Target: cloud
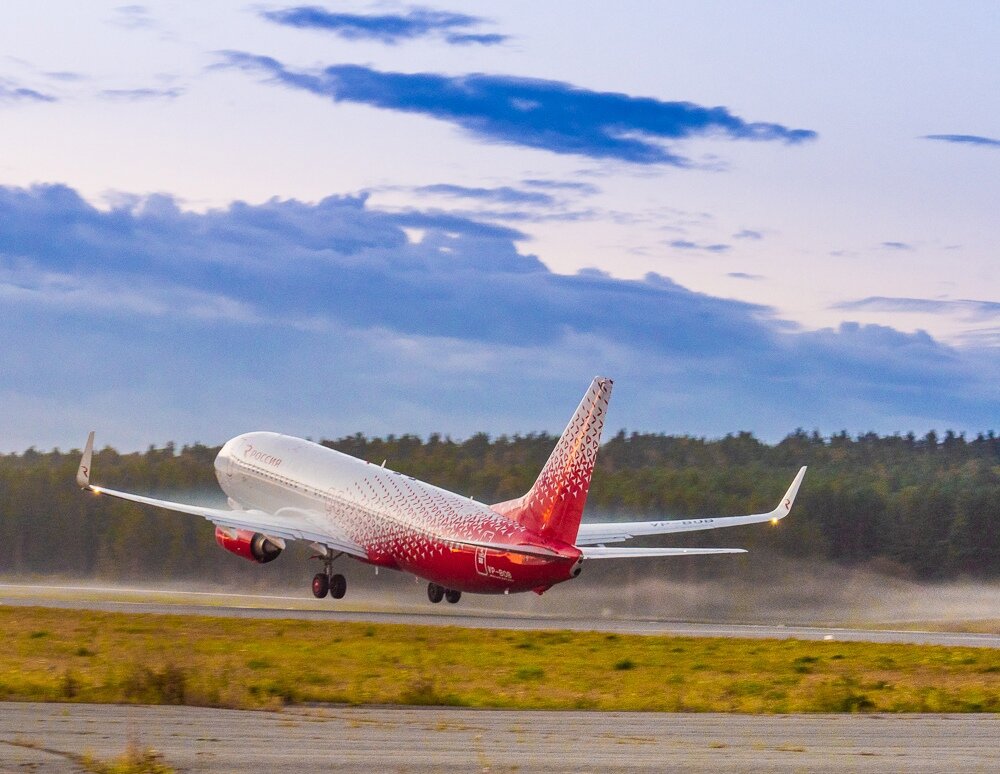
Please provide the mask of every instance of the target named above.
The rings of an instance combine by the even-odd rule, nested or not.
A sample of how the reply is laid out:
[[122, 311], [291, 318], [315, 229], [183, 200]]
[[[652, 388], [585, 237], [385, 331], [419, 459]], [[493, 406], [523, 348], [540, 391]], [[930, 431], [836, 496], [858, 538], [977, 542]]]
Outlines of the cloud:
[[483, 34], [476, 34], [466, 33], [464, 34], [451, 34], [446, 36], [446, 41], [454, 45], [496, 45], [505, 42], [509, 36], [495, 33]]
[[0, 258], [0, 297], [7, 305], [32, 304], [65, 311], [92, 312], [128, 319], [135, 316], [183, 318], [250, 323], [265, 321], [243, 304], [223, 295], [166, 283], [144, 288], [135, 276], [104, 278], [47, 270], [27, 261], [7, 262]]
[[155, 22], [145, 6], [137, 4], [130, 4], [116, 7], [110, 20], [112, 25], [128, 29], [147, 29], [156, 27]]
[[348, 102], [421, 115], [454, 124], [480, 140], [540, 149], [561, 154], [570, 154], [642, 164], [663, 164], [685, 167], [693, 163], [672, 149], [670, 143], [701, 136], [734, 140], [774, 141], [797, 145], [818, 136], [811, 130], [791, 129], [777, 123], [747, 122], [723, 107], [705, 107], [688, 102], [669, 102], [611, 92], [590, 91], [564, 82], [510, 76], [478, 74], [453, 76], [431, 73], [384, 72], [360, 65], [336, 65], [317, 71], [294, 71], [272, 58], [237, 52], [223, 52], [224, 65], [265, 75], [270, 82], [310, 92], [340, 102]]
[[726, 275], [731, 278], [747, 280], [752, 281], [758, 281], [764, 279], [763, 275], [752, 274], [741, 272], [731, 272]]
[[110, 89], [99, 92], [100, 97], [110, 100], [132, 102], [165, 99], [169, 100], [175, 99], [183, 94], [184, 90], [180, 88], [157, 89], [151, 88], [137, 88], [133, 89]]
[[271, 22], [300, 29], [309, 29], [330, 32], [348, 40], [373, 40], [392, 45], [405, 41], [433, 36], [442, 36], [445, 41], [454, 45], [495, 45], [505, 41], [508, 36], [497, 34], [475, 34], [463, 30], [480, 25], [483, 20], [477, 17], [453, 12], [416, 8], [402, 14], [360, 14], [332, 12], [316, 6], [296, 6], [277, 10], [261, 11], [260, 15]]
[[[498, 208], [475, 206], [475, 200], [472, 207], [458, 209], [424, 208], [420, 209], [406, 208], [392, 210], [400, 215], [407, 214], [422, 218], [432, 217], [448, 219], [458, 218], [481, 223], [529, 223], [533, 224], [553, 222], [570, 223], [592, 220], [598, 217], [598, 211], [589, 209], [577, 210], [569, 210], [558, 207], [550, 208], [536, 206], [534, 209], [512, 209], [502, 205]], [[528, 235], [522, 234], [520, 239], [525, 240], [531, 239]]]
[[874, 296], [861, 299], [841, 302], [831, 307], [843, 310], [927, 314], [960, 314], [970, 319], [983, 320], [1000, 319], [1000, 302], [968, 299], [953, 300]]
[[551, 190], [562, 190], [574, 192], [583, 195], [594, 195], [600, 192], [599, 188], [589, 183], [570, 181], [539, 179], [526, 179], [521, 182], [527, 186]]
[[503, 186], [491, 188], [469, 187], [447, 184], [434, 184], [414, 188], [414, 192], [421, 193], [481, 200], [504, 204], [526, 204], [546, 206], [555, 205], [555, 199], [550, 195], [538, 192], [526, 191], [507, 186]]
[[30, 88], [23, 87], [14, 82], [0, 78], [0, 105], [6, 104], [40, 102], [47, 103], [56, 102], [57, 98]]
[[668, 245], [676, 249], [690, 251], [701, 251], [715, 253], [721, 253], [730, 250], [732, 246], [725, 244], [713, 243], [698, 243], [683, 239], [677, 239], [668, 242]]
[[734, 239], [743, 239], [754, 240], [754, 241], [763, 239], [763, 234], [758, 231], [747, 229], [742, 229], [742, 230], [732, 235]]
[[82, 73], [67, 71], [49, 71], [41, 73], [43, 76], [52, 80], [69, 83], [85, 81], [90, 78], [86, 75]]
[[[986, 338], [965, 349], [883, 326], [848, 324], [820, 331], [800, 331], [763, 306], [696, 293], [658, 274], [625, 281], [594, 270], [561, 276], [518, 248], [525, 236], [516, 229], [441, 212], [386, 212], [362, 196], [332, 196], [314, 203], [275, 199], [257, 204], [238, 202], [206, 212], [187, 212], [169, 195], [121, 197], [108, 209], [98, 209], [65, 185], [0, 188], [0, 331], [5, 343], [0, 395], [5, 405], [36, 406], [38, 410], [7, 414], [3, 442], [9, 449], [76, 444], [93, 424], [113, 426], [106, 440], [133, 448], [165, 440], [217, 442], [255, 426], [314, 436], [354, 432], [446, 432], [558, 430], [592, 376], [603, 371], [619, 379], [612, 426], [713, 435], [746, 428], [774, 440], [798, 426], [883, 431], [940, 428], [975, 431], [994, 426], [1000, 353]], [[411, 228], [422, 231], [419, 241], [406, 237]]]
[[882, 241], [881, 247], [893, 250], [908, 251], [914, 249], [911, 244], [898, 241]]
[[940, 134], [936, 135], [926, 135], [921, 138], [926, 139], [948, 142], [949, 143], [971, 145], [985, 147], [1000, 147], [1000, 140], [982, 136], [959, 134]]

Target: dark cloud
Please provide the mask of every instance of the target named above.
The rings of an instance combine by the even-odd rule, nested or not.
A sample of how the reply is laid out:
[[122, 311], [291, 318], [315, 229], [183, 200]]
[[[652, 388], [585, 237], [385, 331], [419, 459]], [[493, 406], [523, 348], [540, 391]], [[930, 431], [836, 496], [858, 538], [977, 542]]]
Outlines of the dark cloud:
[[731, 272], [726, 275], [731, 278], [747, 280], [752, 281], [758, 281], [764, 279], [763, 275], [752, 274], [741, 272]]
[[921, 138], [946, 142], [950, 143], [989, 147], [1000, 147], [1000, 140], [982, 136], [959, 134], [940, 134], [936, 135], [926, 135]]
[[433, 184], [412, 189], [418, 193], [423, 193], [479, 200], [504, 204], [524, 204], [550, 206], [555, 204], [555, 199], [550, 195], [534, 191], [526, 191], [507, 186], [489, 188], [475, 187], [469, 187], [447, 184]]
[[[310, 435], [354, 432], [445, 432], [558, 430], [592, 375], [605, 371], [620, 379], [614, 426], [720, 435], [743, 427], [776, 439], [796, 426], [894, 430], [941, 428], [980, 430], [994, 424], [1000, 355], [986, 346], [964, 350], [881, 326], [846, 324], [837, 329], [801, 332], [765, 307], [693, 292], [658, 274], [625, 281], [595, 270], [560, 276], [517, 247], [525, 236], [514, 229], [443, 212], [381, 212], [363, 196], [334, 196], [315, 203], [276, 199], [259, 204], [236, 203], [202, 213], [183, 211], [171, 196], [124, 197], [109, 209], [97, 209], [65, 185], [0, 189], [0, 331], [6, 341], [0, 389], [8, 415], [3, 444], [72, 443], [94, 424], [117, 427], [107, 441], [220, 440], [254, 426]], [[410, 228], [423, 231], [419, 242], [407, 238]]]
[[794, 145], [817, 137], [811, 130], [791, 129], [776, 123], [748, 122], [721, 107], [705, 107], [687, 102], [671, 102], [610, 92], [595, 92], [557, 81], [481, 74], [454, 76], [431, 73], [384, 72], [357, 65], [337, 65], [313, 72], [291, 70], [275, 59], [238, 52], [223, 53], [226, 65], [263, 74], [272, 82], [333, 99], [421, 115], [453, 123], [479, 139], [601, 159], [612, 159], [640, 164], [691, 165], [691, 161], [673, 150], [667, 143], [698, 136], [739, 140], [776, 141]]
[[[652, 274], [640, 281], [552, 274], [536, 257], [519, 253], [514, 243], [525, 236], [514, 229], [438, 213], [388, 213], [369, 208], [364, 197], [330, 197], [315, 204], [275, 200], [259, 205], [239, 204], [202, 214], [181, 211], [170, 197], [154, 196], [106, 212], [94, 208], [65, 186], [47, 186], [28, 189], [0, 189], [0, 255], [16, 261], [25, 279], [35, 270], [41, 273], [96, 278], [107, 288], [177, 287], [222, 298], [260, 318], [275, 319], [288, 309], [293, 323], [304, 317], [368, 328], [385, 326], [401, 333], [453, 337], [484, 342], [533, 344], [555, 341], [567, 330], [648, 345], [659, 351], [714, 352], [755, 334], [767, 338], [767, 309], [689, 292], [666, 278]], [[411, 227], [425, 231], [419, 244], [410, 243], [404, 230]], [[689, 314], [702, 318], [699, 327], [688, 331], [683, 321]]]
[[893, 250], [911, 250], [914, 248], [910, 244], [898, 241], [885, 241], [881, 243], [881, 247]]
[[690, 251], [701, 251], [715, 253], [725, 252], [731, 249], [731, 245], [716, 243], [698, 243], [683, 239], [678, 239], [668, 242], [668, 245], [676, 249]]
[[743, 229], [738, 232], [733, 234], [733, 239], [738, 239], [759, 240], [763, 239], [763, 234], [758, 231], [747, 229]]
[[455, 45], [495, 45], [505, 41], [507, 36], [496, 34], [478, 34], [465, 31], [482, 23], [481, 18], [453, 12], [416, 8], [402, 14], [358, 14], [329, 11], [318, 6], [297, 6], [276, 10], [262, 11], [260, 15], [269, 21], [286, 26], [330, 32], [348, 40], [374, 40], [388, 44], [432, 36], [442, 36], [446, 42]]

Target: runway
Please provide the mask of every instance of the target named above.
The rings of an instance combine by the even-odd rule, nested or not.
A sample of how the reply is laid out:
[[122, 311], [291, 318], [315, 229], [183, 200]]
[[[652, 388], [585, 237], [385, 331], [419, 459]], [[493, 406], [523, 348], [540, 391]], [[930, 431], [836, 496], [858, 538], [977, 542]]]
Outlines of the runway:
[[450, 626], [487, 629], [596, 631], [623, 634], [742, 638], [767, 638], [855, 642], [900, 643], [999, 648], [1000, 633], [985, 634], [941, 631], [915, 631], [900, 629], [867, 629], [846, 627], [696, 622], [657, 619], [570, 617], [505, 614], [499, 615], [494, 611], [462, 610], [462, 603], [455, 607], [427, 605], [425, 609], [387, 610], [337, 607], [337, 602], [285, 596], [142, 590], [128, 591], [87, 587], [0, 584], [0, 605], [19, 606], [38, 606], [131, 613], [151, 613], [181, 615], [203, 615], [255, 619], [293, 619], [419, 625]]
[[128, 742], [158, 750], [166, 763], [181, 771], [204, 773], [294, 771], [394, 772], [481, 771], [602, 772], [606, 771], [713, 772], [719, 771], [820, 772], [991, 772], [1000, 770], [1000, 717], [989, 715], [933, 715], [877, 716], [851, 715], [766, 716], [699, 714], [528, 712], [426, 708], [309, 708], [272, 713], [177, 707], [0, 703], [0, 771], [62, 772], [80, 770], [77, 757], [86, 750], [104, 760], [121, 754]]

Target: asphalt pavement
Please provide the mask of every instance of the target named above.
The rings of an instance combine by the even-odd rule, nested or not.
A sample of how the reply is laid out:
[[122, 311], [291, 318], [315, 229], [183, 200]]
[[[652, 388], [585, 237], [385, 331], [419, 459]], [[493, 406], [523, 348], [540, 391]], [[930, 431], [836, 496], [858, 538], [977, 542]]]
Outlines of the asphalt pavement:
[[85, 752], [105, 761], [121, 754], [128, 744], [158, 750], [164, 762], [179, 771], [204, 773], [296, 771], [481, 772], [707, 772], [730, 771], [807, 772], [1000, 772], [1000, 717], [993, 715], [821, 715], [756, 716], [720, 714], [532, 712], [435, 708], [378, 708], [320, 707], [271, 712], [252, 712], [204, 708], [0, 703], [0, 771], [45, 773], [83, 771], [79, 757]]

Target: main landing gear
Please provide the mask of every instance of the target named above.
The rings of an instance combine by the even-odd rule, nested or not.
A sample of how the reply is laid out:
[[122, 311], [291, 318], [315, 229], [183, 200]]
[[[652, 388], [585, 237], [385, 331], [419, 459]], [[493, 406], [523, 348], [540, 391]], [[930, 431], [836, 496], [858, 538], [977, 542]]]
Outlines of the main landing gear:
[[315, 597], [322, 598], [328, 594], [335, 599], [340, 599], [344, 597], [346, 593], [347, 585], [345, 576], [339, 574], [329, 575], [324, 572], [315, 574], [312, 583], [312, 591]]
[[453, 604], [457, 603], [461, 597], [461, 591], [457, 590], [447, 589], [440, 585], [435, 583], [429, 583], [427, 590], [428, 597], [431, 602], [436, 604], [442, 601], [442, 599], [446, 599], [448, 603]]
[[328, 594], [335, 599], [340, 599], [345, 596], [347, 587], [346, 577], [341, 574], [334, 574], [332, 568], [333, 561], [341, 555], [324, 557], [324, 571], [316, 574], [312, 581], [312, 592], [316, 598], [323, 598]]

